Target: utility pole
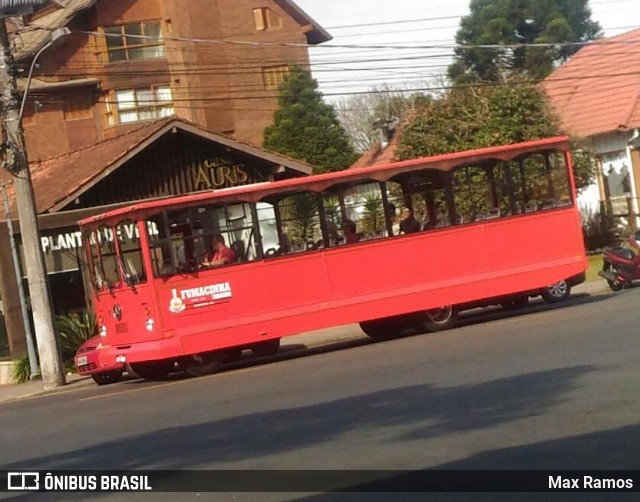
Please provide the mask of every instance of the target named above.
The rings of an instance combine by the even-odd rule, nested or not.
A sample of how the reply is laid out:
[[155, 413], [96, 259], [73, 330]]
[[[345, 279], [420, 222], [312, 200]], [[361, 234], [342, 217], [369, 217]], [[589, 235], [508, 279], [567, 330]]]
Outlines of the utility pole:
[[2, 193], [4, 213], [7, 219], [7, 224], [13, 263], [14, 267], [14, 272], [16, 279], [21, 307], [22, 318], [25, 331], [28, 354], [30, 369], [30, 380], [40, 376], [40, 371], [38, 362], [26, 304], [26, 297], [21, 276], [19, 261], [19, 257], [12, 220], [10, 213], [9, 200], [5, 184], [1, 183], [0, 188]]
[[0, 80], [3, 133], [3, 142], [4, 164], [13, 175], [14, 187], [24, 254], [24, 267], [26, 271], [41, 369], [45, 389], [58, 387], [65, 384], [53, 323], [53, 319], [45, 266], [40, 246], [40, 238], [33, 190], [22, 126], [19, 115], [20, 111], [16, 74], [4, 17], [0, 21]]

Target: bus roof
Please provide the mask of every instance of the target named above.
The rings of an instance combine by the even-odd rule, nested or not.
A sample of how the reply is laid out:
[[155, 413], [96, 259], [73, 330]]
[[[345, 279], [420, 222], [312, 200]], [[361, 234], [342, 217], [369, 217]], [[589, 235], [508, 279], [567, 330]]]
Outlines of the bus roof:
[[265, 182], [177, 196], [171, 196], [136, 202], [128, 206], [111, 210], [79, 221], [79, 225], [84, 226], [113, 223], [127, 217], [133, 219], [145, 218], [161, 210], [187, 206], [207, 202], [256, 202], [279, 193], [291, 193], [303, 190], [307, 191], [320, 192], [336, 184], [362, 180], [386, 181], [396, 175], [422, 168], [428, 168], [448, 171], [461, 165], [493, 159], [504, 161], [512, 160], [523, 154], [537, 151], [552, 150], [569, 151], [569, 137], [561, 136], [520, 143], [465, 151], [395, 162], [384, 165], [354, 168], [341, 171], [273, 182]]

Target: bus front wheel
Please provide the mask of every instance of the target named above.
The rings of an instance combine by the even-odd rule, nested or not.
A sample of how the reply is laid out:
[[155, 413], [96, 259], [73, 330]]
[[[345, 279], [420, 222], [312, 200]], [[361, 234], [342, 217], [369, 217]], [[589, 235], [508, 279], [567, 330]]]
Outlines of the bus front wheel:
[[216, 372], [225, 361], [227, 357], [226, 353], [222, 351], [216, 351], [212, 352], [195, 354], [186, 358], [186, 359], [182, 366], [185, 372], [189, 375], [195, 377], [202, 376]]

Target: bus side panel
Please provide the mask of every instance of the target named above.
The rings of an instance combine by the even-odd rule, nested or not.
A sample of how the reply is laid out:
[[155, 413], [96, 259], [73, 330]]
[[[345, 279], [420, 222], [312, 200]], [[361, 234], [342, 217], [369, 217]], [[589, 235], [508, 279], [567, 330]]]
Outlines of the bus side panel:
[[403, 236], [388, 240], [358, 244], [346, 249], [334, 249], [326, 252], [327, 268], [332, 291], [332, 301], [377, 292], [389, 293], [398, 289], [420, 285], [428, 288], [430, 284], [456, 277], [462, 277], [489, 271], [489, 265], [484, 244], [484, 232], [482, 226], [468, 228], [416, 233], [410, 236]]
[[492, 269], [498, 271], [507, 269], [514, 266], [533, 264], [540, 265], [557, 259], [580, 256], [586, 261], [582, 245], [582, 234], [574, 224], [575, 220], [574, 209], [571, 209], [538, 214], [536, 218], [517, 218], [503, 222], [487, 223], [485, 227], [487, 249]]
[[[339, 325], [449, 304], [453, 304], [539, 288], [586, 270], [586, 260], [582, 251], [581, 236], [576, 229], [574, 208], [504, 220], [489, 221], [472, 226], [436, 231], [340, 248], [207, 271], [189, 279], [167, 281], [158, 288], [163, 328], [173, 330], [180, 339], [183, 353], [191, 353], [239, 345]], [[170, 310], [172, 299], [177, 295], [185, 305], [200, 293], [197, 288], [229, 283], [230, 296], [201, 306], [191, 305], [176, 313]]]
[[[167, 330], [196, 329], [201, 325], [230, 324], [241, 318], [256, 317], [286, 316], [289, 310], [310, 305], [320, 305], [331, 297], [323, 253], [318, 252], [269, 261], [259, 261], [247, 264], [200, 272], [198, 276], [190, 276], [188, 280], [176, 280], [168, 281], [157, 288], [163, 329]], [[170, 307], [176, 296], [183, 305], [183, 310]]]

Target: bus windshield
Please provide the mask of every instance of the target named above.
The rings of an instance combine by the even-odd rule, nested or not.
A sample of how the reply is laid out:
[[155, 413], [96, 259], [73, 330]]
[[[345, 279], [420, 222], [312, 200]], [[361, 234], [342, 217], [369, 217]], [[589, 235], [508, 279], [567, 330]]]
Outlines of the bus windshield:
[[90, 264], [88, 272], [92, 283], [96, 291], [111, 290], [126, 286], [131, 286], [147, 282], [137, 222], [132, 220], [123, 220], [113, 227], [104, 225], [84, 236], [86, 248], [90, 251], [86, 254]]

